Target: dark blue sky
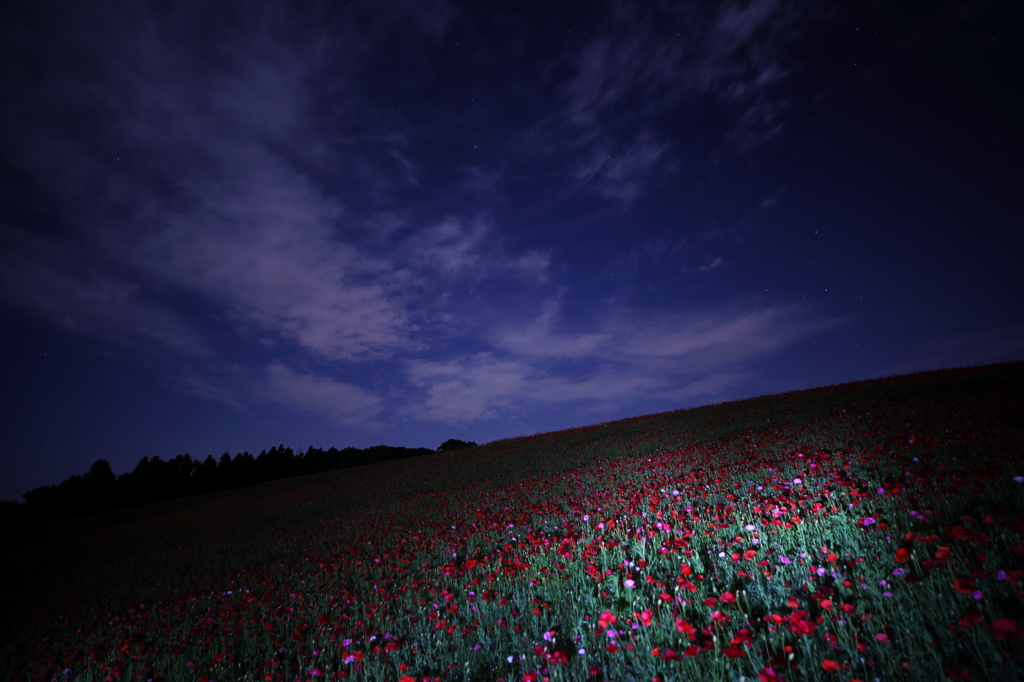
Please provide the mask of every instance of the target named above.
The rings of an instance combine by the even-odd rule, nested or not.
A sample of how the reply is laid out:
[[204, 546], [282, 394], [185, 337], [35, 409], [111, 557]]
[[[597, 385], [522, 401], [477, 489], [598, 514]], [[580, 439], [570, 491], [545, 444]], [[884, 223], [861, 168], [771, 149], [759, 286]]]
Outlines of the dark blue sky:
[[1021, 3], [1009, 2], [465, 2], [4, 3], [0, 33], [0, 314], [3, 359], [0, 499], [83, 472], [101, 456], [120, 474], [144, 456], [205, 455], [271, 447], [402, 445], [435, 447], [449, 437], [477, 442], [756, 395], [929, 369], [1024, 358], [1024, 269]]

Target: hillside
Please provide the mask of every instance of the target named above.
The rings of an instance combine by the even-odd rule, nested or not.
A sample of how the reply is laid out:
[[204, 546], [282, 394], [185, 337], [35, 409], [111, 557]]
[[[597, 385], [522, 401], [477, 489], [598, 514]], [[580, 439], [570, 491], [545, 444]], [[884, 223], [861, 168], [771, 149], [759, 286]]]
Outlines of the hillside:
[[0, 582], [6, 677], [17, 679], [311, 679], [319, 677], [374, 680], [469, 679], [739, 679], [928, 679], [965, 674], [1010, 679], [1022, 673], [1024, 524], [1024, 437], [1024, 362], [924, 373], [793, 392], [494, 442], [476, 448], [325, 473], [8, 532]]

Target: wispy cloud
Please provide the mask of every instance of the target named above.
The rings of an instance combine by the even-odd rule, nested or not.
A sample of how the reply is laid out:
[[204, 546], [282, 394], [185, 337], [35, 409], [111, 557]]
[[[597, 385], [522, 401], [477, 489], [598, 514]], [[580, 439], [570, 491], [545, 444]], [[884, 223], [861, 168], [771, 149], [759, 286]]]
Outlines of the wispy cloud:
[[497, 278], [512, 278], [534, 283], [542, 283], [548, 280], [551, 255], [535, 250], [519, 254], [511, 254], [507, 252], [489, 222], [479, 219], [464, 221], [452, 215], [435, 224], [420, 229], [402, 243], [397, 253], [397, 259], [432, 279], [439, 276], [448, 281], [468, 278], [474, 280]]
[[129, 269], [117, 274], [94, 253], [80, 251], [65, 243], [12, 226], [0, 225], [0, 293], [10, 302], [46, 319], [68, 331], [117, 343], [144, 347], [160, 353], [171, 353], [191, 358], [210, 358], [212, 350], [205, 339], [188, 321], [165, 302], [145, 293], [139, 283], [127, 279], [133, 274]]
[[[307, 11], [272, 6], [224, 7], [210, 40], [195, 41], [194, 31], [207, 26], [205, 6], [182, 4], [164, 16], [132, 6], [67, 12], [46, 26], [50, 33], [67, 31], [68, 39], [44, 54], [29, 26], [7, 30], [8, 45], [22, 58], [2, 61], [3, 74], [21, 87], [21, 97], [5, 105], [0, 141], [9, 162], [46, 194], [56, 228], [48, 238], [19, 228], [4, 228], [2, 292], [10, 300], [75, 332], [162, 348], [218, 366], [225, 355], [200, 332], [208, 323], [196, 310], [229, 323], [248, 347], [271, 345], [280, 356], [312, 356], [323, 374], [299, 374], [280, 361], [264, 372], [251, 365], [226, 378], [197, 362], [167, 382], [183, 392], [237, 406], [253, 395], [271, 395], [313, 412], [319, 397], [331, 402], [319, 412], [337, 423], [360, 424], [379, 413], [381, 404], [368, 390], [336, 380], [337, 363], [379, 362], [424, 348], [453, 314], [449, 287], [503, 279], [542, 285], [549, 277], [550, 257], [541, 250], [509, 251], [485, 218], [432, 220], [405, 210], [397, 195], [420, 186], [422, 173], [400, 120], [352, 84], [374, 55], [365, 50], [401, 28], [441, 39], [453, 14], [446, 2], [395, 4], [382, 13], [367, 5], [335, 10], [327, 23], [314, 6]], [[32, 61], [78, 63], [88, 78], [61, 68], [44, 85], [22, 66]], [[468, 189], [493, 190], [493, 176], [482, 170], [471, 177]], [[191, 316], [178, 314], [172, 300], [189, 299]], [[62, 22], [82, 22], [92, 30], [71, 30]]]
[[582, 184], [590, 184], [604, 198], [621, 200], [627, 207], [640, 196], [648, 191], [654, 183], [648, 179], [668, 147], [667, 143], [657, 140], [652, 132], [646, 131], [614, 154], [599, 144], [588, 160], [575, 163], [570, 171], [574, 178]]
[[653, 5], [612, 3], [613, 19], [578, 48], [573, 60], [577, 73], [563, 88], [566, 121], [578, 131], [579, 158], [570, 170], [575, 179], [590, 186], [604, 197], [620, 199], [627, 205], [652, 189], [675, 171], [675, 163], [659, 130], [664, 124], [658, 118], [686, 99], [708, 94], [728, 108], [724, 119], [733, 121], [725, 134], [740, 152], [753, 149], [781, 133], [787, 103], [780, 86], [795, 67], [787, 64], [787, 49], [812, 11], [798, 3], [781, 0], [755, 0], [751, 2], [730, 2], [718, 6], [678, 3], [664, 9]]
[[309, 373], [299, 373], [279, 362], [269, 364], [266, 370], [267, 379], [262, 397], [266, 400], [281, 402], [315, 415], [325, 417], [339, 425], [371, 430], [381, 429], [382, 425], [377, 419], [384, 407], [382, 400], [377, 396], [357, 385]]
[[590, 411], [619, 408], [642, 401], [660, 400], [666, 404], [699, 398], [720, 398], [725, 390], [755, 379], [757, 364], [803, 339], [845, 325], [846, 319], [818, 317], [812, 310], [797, 305], [697, 313], [647, 312], [613, 310], [592, 322], [590, 331], [570, 330], [560, 319], [560, 307], [556, 301], [548, 301], [542, 314], [528, 324], [499, 329], [488, 337], [496, 350], [471, 354], [443, 361], [416, 361], [409, 363], [409, 379], [423, 391], [423, 401], [408, 410], [417, 417], [454, 423], [470, 422], [506, 413], [515, 413], [545, 405], [575, 405]]
[[723, 258], [720, 256], [710, 257], [712, 256], [705, 256], [702, 265], [697, 267], [697, 272], [711, 272], [721, 267], [724, 262]]
[[[26, 28], [3, 34], [16, 57], [3, 60], [0, 74], [21, 96], [4, 104], [0, 142], [11, 167], [38, 190], [52, 231], [3, 228], [0, 281], [5, 297], [69, 330], [180, 356], [183, 369], [165, 382], [180, 391], [237, 407], [270, 400], [351, 428], [385, 423], [392, 408], [407, 416], [453, 423], [483, 419], [536, 406], [569, 405], [602, 410], [654, 397], [670, 401], [720, 392], [749, 379], [756, 362], [836, 323], [801, 308], [776, 306], [697, 313], [612, 308], [576, 311], [570, 326], [555, 298], [531, 318], [518, 314], [558, 286], [559, 265], [544, 245], [513, 246], [488, 208], [503, 202], [503, 166], [455, 159], [448, 167], [456, 178], [437, 197], [429, 161], [416, 152], [433, 131], [416, 130], [369, 89], [381, 44], [400, 30], [418, 31], [434, 46], [456, 16], [446, 3], [400, 3], [383, 13], [364, 3], [326, 23], [315, 5], [304, 11], [274, 4], [229, 8], [210, 25], [207, 5], [176, 5], [161, 16], [132, 5], [67, 11], [48, 31], [76, 22], [91, 27], [56, 45]], [[576, 68], [541, 117], [561, 137], [558, 179], [628, 207], [673, 175], [676, 151], [660, 128], [658, 108], [703, 93], [747, 113], [735, 124], [741, 149], [775, 134], [785, 105], [777, 90], [789, 71], [781, 44], [800, 13], [794, 4], [757, 0], [712, 12], [687, 4], [666, 22], [640, 4], [616, 5], [617, 19], [582, 40], [568, 60]], [[653, 259], [703, 245], [670, 234], [641, 248], [638, 257]], [[228, 322], [244, 352], [230, 352], [207, 337], [211, 319]], [[76, 64], [43, 84], [26, 65], [35, 61]], [[381, 371], [372, 387], [346, 378], [354, 365]], [[724, 267], [724, 257], [708, 255], [697, 270], [711, 273]], [[664, 28], [685, 19], [691, 31], [682, 37]], [[194, 36], [209, 25], [216, 31], [200, 42]]]

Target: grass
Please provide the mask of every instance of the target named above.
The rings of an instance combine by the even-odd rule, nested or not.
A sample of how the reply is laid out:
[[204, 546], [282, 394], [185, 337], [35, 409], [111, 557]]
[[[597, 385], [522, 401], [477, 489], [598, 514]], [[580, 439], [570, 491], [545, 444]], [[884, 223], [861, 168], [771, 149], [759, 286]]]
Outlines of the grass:
[[446, 680], [840, 680], [1021, 679], [1024, 675], [1024, 483], [1024, 362], [925, 373], [770, 396], [491, 443], [471, 450], [391, 462], [7, 532], [1, 578], [3, 649], [0, 676], [18, 680], [359, 680], [415, 682]]

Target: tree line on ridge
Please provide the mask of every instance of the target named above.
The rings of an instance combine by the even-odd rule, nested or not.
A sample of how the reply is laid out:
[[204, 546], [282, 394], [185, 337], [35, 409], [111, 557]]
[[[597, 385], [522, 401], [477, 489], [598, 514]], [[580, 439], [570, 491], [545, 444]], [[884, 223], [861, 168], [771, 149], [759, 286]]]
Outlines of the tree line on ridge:
[[[390, 460], [429, 455], [436, 451], [426, 448], [409, 448], [380, 445], [362, 449], [351, 447], [322, 449], [313, 447], [298, 453], [282, 444], [254, 456], [248, 452], [238, 453], [233, 458], [226, 452], [217, 460], [211, 455], [204, 460], [195, 459], [186, 453], [167, 460], [144, 457], [131, 472], [115, 475], [106, 459], [97, 460], [84, 475], [73, 475], [59, 484], [39, 487], [24, 493], [24, 502], [0, 500], [0, 527], [10, 527], [69, 518], [127, 507], [252, 485], [289, 477], [313, 474]], [[438, 448], [437, 452], [447, 452], [473, 446], [477, 443], [449, 439]]]

